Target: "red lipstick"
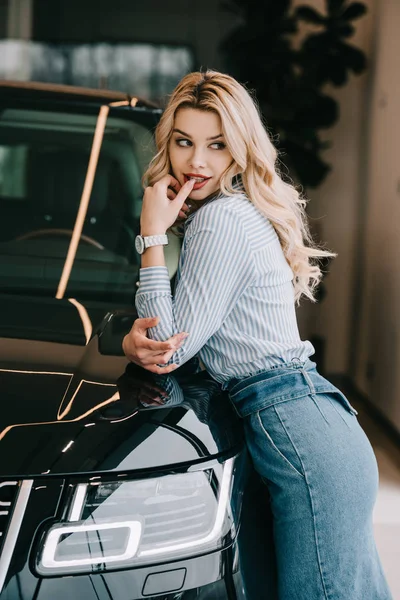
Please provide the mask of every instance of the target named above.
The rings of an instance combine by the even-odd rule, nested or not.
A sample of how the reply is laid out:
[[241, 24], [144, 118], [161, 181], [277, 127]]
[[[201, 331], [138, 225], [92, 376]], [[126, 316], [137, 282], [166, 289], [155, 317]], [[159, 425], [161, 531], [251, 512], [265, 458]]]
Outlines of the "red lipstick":
[[188, 174], [184, 174], [185, 183], [191, 179], [191, 178], [202, 179], [203, 181], [196, 182], [193, 187], [192, 190], [198, 190], [204, 187], [211, 178], [197, 173], [186, 173]]

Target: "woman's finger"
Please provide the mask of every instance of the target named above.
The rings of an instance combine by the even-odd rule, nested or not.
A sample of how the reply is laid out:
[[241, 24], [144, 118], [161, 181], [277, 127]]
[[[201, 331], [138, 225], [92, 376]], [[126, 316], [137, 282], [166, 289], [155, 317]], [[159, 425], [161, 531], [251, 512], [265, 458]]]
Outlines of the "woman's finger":
[[[189, 208], [187, 204], [185, 203], [184, 203], [181, 208], [178, 214], [178, 218], [183, 219], [184, 219], [188, 217]], [[172, 201], [175, 198], [171, 198]]]
[[140, 364], [146, 368], [148, 365], [155, 364], [163, 364], [169, 361], [172, 356], [178, 349], [181, 346], [179, 345], [171, 349], [166, 352], [150, 353], [146, 353], [146, 356], [142, 356]]
[[158, 181], [155, 185], [159, 185], [160, 184], [166, 188], [171, 187], [172, 187], [178, 190], [180, 189], [180, 184], [178, 180], [173, 176], [171, 174], [167, 174], [169, 175], [166, 175]]
[[178, 334], [165, 342], [157, 342], [158, 346], [155, 346], [151, 348], [147, 348], [152, 352], [146, 352], [146, 356], [143, 362], [150, 362], [154, 363], [161, 362], [160, 358], [161, 359], [169, 354], [169, 358], [181, 347], [183, 343], [187, 336], [182, 334]]
[[162, 375], [168, 374], [177, 369], [178, 365], [174, 364], [169, 365], [164, 367], [160, 367], [156, 365], [151, 365], [143, 367], [150, 372], [157, 374]]
[[193, 188], [195, 183], [195, 179], [190, 179], [183, 185], [173, 202], [177, 204], [177, 205], [181, 207], [191, 192]]
[[[183, 338], [182, 334], [179, 338], [177, 333], [177, 337], [173, 336], [168, 340], [161, 342], [155, 341], [150, 338], [144, 337], [140, 339], [140, 347], [151, 352], [147, 353], [152, 356], [156, 356], [164, 353], [168, 351], [176, 348]], [[139, 342], [137, 345], [139, 346]]]
[[146, 369], [149, 365], [160, 364], [167, 364], [168, 362], [176, 351], [176, 349], [174, 349], [166, 353], [158, 354], [150, 356], [149, 355], [146, 359], [142, 359], [141, 365], [142, 364]]
[[173, 188], [176, 193], [179, 192], [179, 191], [181, 188], [182, 187], [179, 181], [175, 179], [175, 183], [171, 183], [170, 186], [170, 188]]
[[174, 349], [156, 358], [158, 364], [167, 364], [171, 358], [172, 356], [176, 351], [176, 349]]

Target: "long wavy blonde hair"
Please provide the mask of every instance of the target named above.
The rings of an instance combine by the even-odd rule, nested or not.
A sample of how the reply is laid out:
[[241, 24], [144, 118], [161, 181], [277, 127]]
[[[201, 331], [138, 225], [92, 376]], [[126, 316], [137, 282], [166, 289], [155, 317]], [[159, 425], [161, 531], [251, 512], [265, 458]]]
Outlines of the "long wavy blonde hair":
[[220, 192], [230, 197], [238, 192], [232, 184], [240, 176], [246, 195], [259, 211], [269, 219], [278, 235], [285, 257], [294, 274], [293, 282], [295, 303], [299, 304], [302, 294], [315, 303], [314, 292], [322, 277], [322, 272], [318, 265], [318, 259], [337, 256], [336, 254], [316, 246], [311, 235], [305, 210], [307, 200], [301, 196], [294, 186], [282, 180], [277, 164], [278, 153], [263, 125], [257, 105], [246, 88], [230, 76], [211, 70], [190, 73], [183, 78], [173, 92], [157, 126], [155, 135], [157, 152], [143, 177], [143, 186], [152, 185], [171, 171], [169, 155], [169, 144], [173, 129], [176, 111], [181, 108], [190, 108], [213, 112], [219, 115], [226, 144], [233, 158], [232, 162], [222, 176], [220, 182]]

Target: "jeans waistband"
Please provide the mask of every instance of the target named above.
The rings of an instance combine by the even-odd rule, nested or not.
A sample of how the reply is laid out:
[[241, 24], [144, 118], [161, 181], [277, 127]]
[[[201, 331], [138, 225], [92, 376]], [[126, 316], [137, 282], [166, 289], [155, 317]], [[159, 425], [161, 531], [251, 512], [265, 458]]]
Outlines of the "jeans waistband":
[[348, 405], [347, 400], [340, 390], [318, 373], [316, 363], [308, 359], [304, 361], [294, 361], [275, 368], [264, 371], [243, 379], [233, 379], [228, 382], [227, 389], [231, 400], [239, 416], [244, 417], [252, 413], [277, 403], [313, 394], [330, 392], [339, 393]]
[[265, 380], [287, 371], [292, 372], [303, 368], [307, 370], [316, 368], [316, 363], [310, 359], [302, 361], [299, 359], [293, 359], [292, 361], [280, 364], [261, 371], [249, 376], [241, 378], [231, 378], [225, 385], [225, 389], [230, 393], [234, 393], [238, 390], [248, 385], [261, 380]]

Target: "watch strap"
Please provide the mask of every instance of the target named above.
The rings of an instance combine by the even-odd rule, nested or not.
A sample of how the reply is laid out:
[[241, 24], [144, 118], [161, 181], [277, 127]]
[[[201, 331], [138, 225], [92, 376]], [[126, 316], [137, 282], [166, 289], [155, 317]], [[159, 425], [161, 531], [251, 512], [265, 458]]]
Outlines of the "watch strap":
[[144, 244], [144, 248], [146, 249], [150, 247], [161, 245], [167, 245], [168, 243], [168, 236], [165, 234], [159, 234], [161, 235], [144, 236], [143, 238]]

